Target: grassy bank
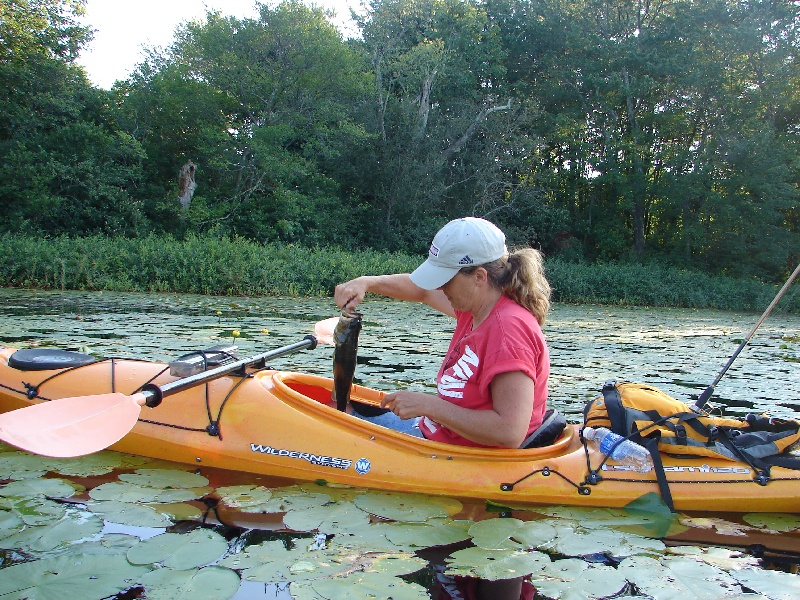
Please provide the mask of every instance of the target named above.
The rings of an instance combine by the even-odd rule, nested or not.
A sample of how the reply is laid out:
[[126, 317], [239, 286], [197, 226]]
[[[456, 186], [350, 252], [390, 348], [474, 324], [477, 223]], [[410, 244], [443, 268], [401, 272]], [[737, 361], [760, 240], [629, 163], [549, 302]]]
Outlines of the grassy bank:
[[[155, 236], [135, 240], [103, 237], [44, 239], [6, 235], [0, 237], [0, 286], [51, 289], [184, 292], [201, 294], [307, 296], [330, 295], [336, 284], [361, 274], [378, 274], [413, 270], [423, 258], [368, 250], [356, 253], [291, 245], [261, 245], [247, 240], [194, 237], [184, 240]], [[645, 266], [625, 264], [586, 265], [548, 259], [547, 268], [555, 302], [707, 308], [762, 312], [775, 295], [779, 287], [750, 279], [735, 279], [650, 265]], [[800, 286], [792, 286], [775, 311], [800, 313]]]

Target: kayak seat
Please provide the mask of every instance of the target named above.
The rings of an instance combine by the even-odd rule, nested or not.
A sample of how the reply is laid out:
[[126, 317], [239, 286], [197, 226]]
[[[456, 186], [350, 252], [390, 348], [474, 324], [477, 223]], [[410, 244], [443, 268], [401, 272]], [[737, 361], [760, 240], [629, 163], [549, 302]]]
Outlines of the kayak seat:
[[520, 448], [524, 449], [531, 448], [538, 448], [553, 444], [560, 436], [566, 426], [566, 419], [561, 413], [554, 409], [548, 409], [544, 415], [544, 419], [541, 425], [524, 440]]
[[62, 369], [82, 366], [97, 362], [95, 358], [87, 354], [56, 349], [23, 349], [15, 352], [8, 358], [8, 366], [23, 371], [37, 371]]

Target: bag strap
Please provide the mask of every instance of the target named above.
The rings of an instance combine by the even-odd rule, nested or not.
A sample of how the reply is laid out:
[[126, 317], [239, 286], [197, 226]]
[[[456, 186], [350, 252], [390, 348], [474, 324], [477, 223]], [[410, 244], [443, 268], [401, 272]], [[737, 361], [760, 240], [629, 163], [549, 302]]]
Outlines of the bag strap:
[[621, 396], [618, 389], [616, 380], [607, 380], [602, 388], [602, 391], [606, 408], [611, 424], [611, 429], [616, 433], [627, 437], [631, 432], [627, 430], [627, 420], [625, 417], [625, 410], [623, 405]]
[[641, 439], [641, 443], [649, 452], [651, 456], [660, 492], [662, 499], [671, 512], [675, 512], [673, 500], [659, 450], [658, 443], [660, 435], [656, 434]]

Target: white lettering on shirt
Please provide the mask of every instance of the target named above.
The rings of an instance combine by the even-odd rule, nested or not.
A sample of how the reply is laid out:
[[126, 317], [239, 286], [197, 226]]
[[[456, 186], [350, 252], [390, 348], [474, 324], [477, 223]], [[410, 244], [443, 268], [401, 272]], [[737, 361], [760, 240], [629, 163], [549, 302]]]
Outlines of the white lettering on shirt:
[[444, 397], [455, 398], [463, 398], [463, 390], [467, 381], [474, 373], [471, 367], [477, 367], [480, 361], [475, 352], [467, 345], [464, 350], [464, 354], [458, 359], [452, 368], [452, 372], [454, 376], [443, 374], [437, 386], [439, 394]]

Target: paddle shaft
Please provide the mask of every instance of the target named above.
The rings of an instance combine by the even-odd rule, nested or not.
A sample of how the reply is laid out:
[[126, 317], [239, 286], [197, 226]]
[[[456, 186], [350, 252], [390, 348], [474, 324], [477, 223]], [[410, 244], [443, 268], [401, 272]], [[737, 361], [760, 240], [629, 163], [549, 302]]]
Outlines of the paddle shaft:
[[780, 290], [755, 325], [730, 358], [727, 363], [718, 374], [712, 384], [708, 386], [700, 396], [695, 404], [695, 408], [699, 410], [704, 409], [713, 393], [716, 386], [723, 377], [732, 364], [766, 318], [800, 272], [800, 263], [798, 265]]
[[264, 364], [268, 360], [282, 356], [305, 348], [314, 349], [317, 344], [316, 338], [309, 334], [302, 341], [269, 351], [262, 354], [230, 363], [187, 377], [161, 385], [148, 384], [143, 387], [141, 393], [146, 397], [145, 404], [150, 407], [156, 407], [165, 397], [208, 382], [241, 369], [258, 364]]

